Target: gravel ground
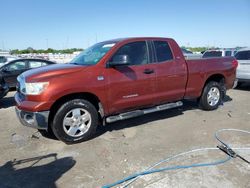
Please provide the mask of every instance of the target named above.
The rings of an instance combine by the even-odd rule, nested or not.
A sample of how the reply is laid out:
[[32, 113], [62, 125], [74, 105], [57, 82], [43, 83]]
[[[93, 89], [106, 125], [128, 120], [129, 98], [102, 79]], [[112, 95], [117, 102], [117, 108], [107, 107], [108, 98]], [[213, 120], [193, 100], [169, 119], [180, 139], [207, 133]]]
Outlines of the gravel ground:
[[[16, 117], [14, 109], [14, 92], [9, 93], [4, 99], [0, 100], [0, 173], [0, 187], [32, 187], [89, 188], [100, 187], [105, 184], [111, 183], [136, 172], [140, 171], [165, 158], [188, 150], [206, 147], [216, 147], [218, 143], [214, 138], [215, 131], [224, 128], [236, 128], [250, 131], [250, 86], [228, 91], [227, 101], [217, 111], [201, 111], [194, 102], [185, 102], [183, 107], [156, 113], [124, 121], [117, 122], [100, 129], [94, 139], [74, 145], [67, 145], [53, 138], [44, 137], [34, 129], [21, 126]], [[142, 177], [132, 184], [131, 187], [163, 188], [170, 187], [250, 187], [250, 165], [239, 159], [234, 159], [224, 164], [210, 167], [203, 167], [157, 173]], [[205, 151], [188, 155], [163, 165], [185, 165], [200, 162], [209, 162], [226, 158], [222, 151]], [[235, 147], [250, 147], [250, 136], [232, 132], [221, 133], [221, 137]], [[239, 153], [250, 161], [250, 151], [245, 150]]]

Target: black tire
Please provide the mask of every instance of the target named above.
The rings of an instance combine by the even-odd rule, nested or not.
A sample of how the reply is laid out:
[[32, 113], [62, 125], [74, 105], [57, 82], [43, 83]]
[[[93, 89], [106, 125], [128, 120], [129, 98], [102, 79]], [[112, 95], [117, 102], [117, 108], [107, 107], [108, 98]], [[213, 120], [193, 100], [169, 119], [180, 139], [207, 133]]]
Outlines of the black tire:
[[[221, 104], [223, 99], [224, 93], [223, 89], [224, 87], [222, 83], [220, 83], [213, 81], [211, 81], [207, 83], [204, 88], [201, 96], [199, 102], [199, 106], [204, 110], [210, 111], [213, 110], [217, 109], [220, 104]], [[219, 91], [219, 98], [217, 103], [212, 105], [209, 101], [208, 99], [208, 95], [209, 91], [213, 88], [217, 88]]]
[[238, 82], [236, 88], [240, 88], [241, 87], [243, 83], [242, 82]]
[[[81, 99], [74, 99], [63, 104], [58, 110], [55, 115], [53, 119], [52, 128], [52, 130], [56, 137], [67, 144], [71, 144], [80, 142], [85, 141], [91, 138], [95, 133], [96, 129], [98, 125], [98, 114], [96, 108], [89, 102], [85, 100]], [[63, 124], [64, 117], [72, 110], [74, 109], [78, 109], [79, 108], [86, 110], [89, 113], [91, 118], [91, 122], [89, 127], [87, 131], [83, 135], [75, 137], [69, 135], [65, 132]]]

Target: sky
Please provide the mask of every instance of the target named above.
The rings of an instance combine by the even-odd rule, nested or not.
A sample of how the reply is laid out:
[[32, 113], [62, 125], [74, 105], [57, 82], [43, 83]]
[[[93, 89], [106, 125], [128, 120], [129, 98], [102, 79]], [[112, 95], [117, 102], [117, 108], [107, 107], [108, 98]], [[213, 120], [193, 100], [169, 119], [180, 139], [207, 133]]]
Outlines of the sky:
[[29, 47], [37, 49], [42, 49], [53, 48], [57, 49], [72, 48], [85, 48], [97, 42], [115, 38], [153, 36], [160, 37], [169, 37], [173, 38], [181, 45], [193, 47], [202, 46], [230, 47], [241, 46], [250, 46], [250, 0], [205, 0], [207, 1], [190, 0], [88, 0], [0, 0], [1, 9], [0, 14], [1, 25], [0, 28], [0, 49], [8, 50], [11, 49], [25, 49]]

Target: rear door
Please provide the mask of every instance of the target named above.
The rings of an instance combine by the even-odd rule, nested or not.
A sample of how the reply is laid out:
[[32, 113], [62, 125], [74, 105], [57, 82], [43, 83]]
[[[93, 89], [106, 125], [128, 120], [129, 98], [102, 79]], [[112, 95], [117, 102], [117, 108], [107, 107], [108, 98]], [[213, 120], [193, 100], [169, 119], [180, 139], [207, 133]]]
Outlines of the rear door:
[[4, 67], [4, 71], [3, 69], [2, 72], [5, 82], [10, 86], [8, 87], [15, 87], [17, 82], [17, 76], [24, 72], [24, 71], [28, 70], [28, 68], [27, 61], [23, 60], [17, 60], [13, 62], [12, 62]]
[[[151, 105], [155, 103], [155, 89], [156, 75], [154, 65], [150, 64], [149, 46], [146, 41], [138, 41], [125, 44], [118, 49], [113, 56], [120, 55], [127, 55], [131, 62], [129, 66], [121, 66], [117, 67], [107, 68], [105, 74], [108, 79], [108, 89], [109, 113], [117, 113], [137, 108]], [[112, 61], [112, 58], [109, 60]]]
[[157, 103], [162, 103], [182, 99], [185, 93], [186, 84], [187, 80], [187, 72], [186, 63], [184, 59], [179, 57], [175, 59], [173, 52], [170, 47], [170, 44], [166, 41], [153, 41], [155, 52], [157, 66], [156, 67], [156, 85]]

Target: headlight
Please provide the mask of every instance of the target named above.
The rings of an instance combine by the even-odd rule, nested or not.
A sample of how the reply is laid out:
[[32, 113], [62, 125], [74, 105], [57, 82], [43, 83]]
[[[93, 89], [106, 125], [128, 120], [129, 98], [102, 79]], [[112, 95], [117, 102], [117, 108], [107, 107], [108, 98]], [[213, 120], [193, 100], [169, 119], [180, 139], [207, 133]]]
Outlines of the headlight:
[[40, 94], [46, 89], [49, 84], [49, 82], [36, 82], [34, 83], [25, 83], [25, 94], [30, 95], [38, 95]]

